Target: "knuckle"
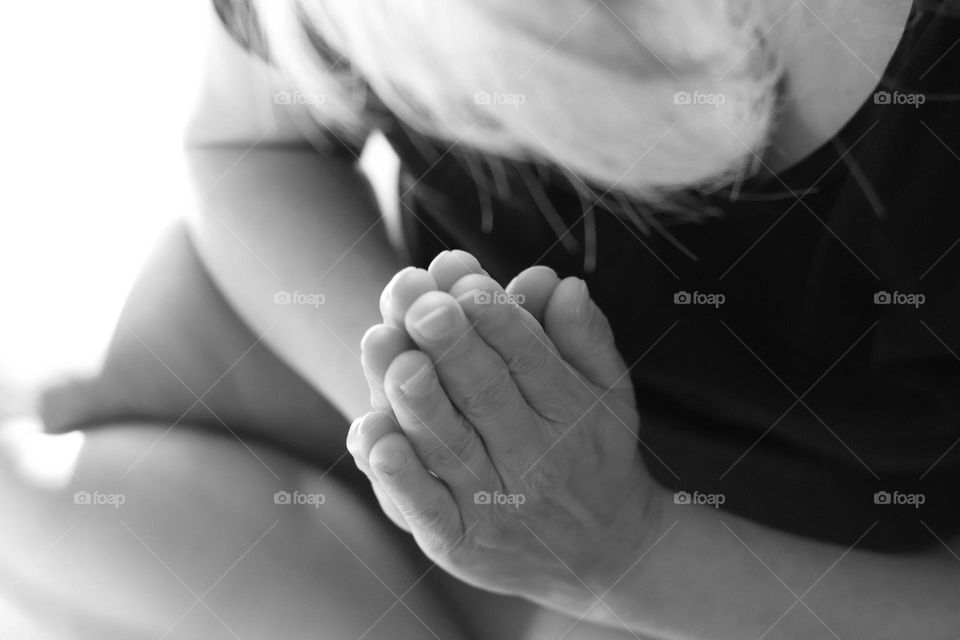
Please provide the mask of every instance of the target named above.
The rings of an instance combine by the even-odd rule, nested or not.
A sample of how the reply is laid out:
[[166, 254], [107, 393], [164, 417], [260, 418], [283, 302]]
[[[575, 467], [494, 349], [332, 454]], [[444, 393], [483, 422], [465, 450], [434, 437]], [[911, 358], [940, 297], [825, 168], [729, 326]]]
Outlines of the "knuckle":
[[564, 486], [568, 478], [569, 474], [568, 470], [558, 464], [555, 460], [548, 456], [542, 462], [537, 468], [532, 480], [530, 490], [536, 495], [549, 495], [559, 488]]
[[477, 437], [462, 424], [448, 432], [440, 433], [428, 433], [423, 446], [424, 457], [428, 460], [428, 466], [437, 473], [462, 471], [468, 465], [467, 461], [472, 458], [477, 445]]
[[450, 473], [463, 465], [457, 458], [452, 450], [443, 442], [439, 438], [432, 434], [427, 434], [419, 447], [424, 459], [425, 465], [431, 470], [439, 474]]
[[489, 415], [506, 406], [511, 394], [513, 382], [507, 371], [502, 366], [495, 366], [488, 372], [477, 379], [476, 383], [470, 388], [465, 391], [461, 400], [465, 412], [474, 415]]
[[541, 373], [555, 356], [547, 346], [545, 340], [532, 331], [526, 331], [524, 336], [518, 341], [512, 353], [508, 355], [507, 360], [508, 368], [517, 375], [528, 376]]
[[545, 419], [552, 423], [569, 427], [575, 431], [579, 423], [585, 420], [591, 406], [596, 404], [598, 397], [577, 374], [565, 366], [562, 376], [552, 382], [550, 401], [537, 403], [537, 411]]
[[469, 425], [465, 425], [461, 419], [459, 424], [447, 434], [446, 440], [444, 444], [446, 449], [453, 452], [458, 457], [465, 460], [469, 458], [478, 445], [478, 438]]
[[421, 527], [429, 531], [436, 533], [442, 533], [447, 514], [445, 506], [438, 499], [434, 499], [420, 504], [407, 504], [398, 510], [409, 522], [415, 522]]

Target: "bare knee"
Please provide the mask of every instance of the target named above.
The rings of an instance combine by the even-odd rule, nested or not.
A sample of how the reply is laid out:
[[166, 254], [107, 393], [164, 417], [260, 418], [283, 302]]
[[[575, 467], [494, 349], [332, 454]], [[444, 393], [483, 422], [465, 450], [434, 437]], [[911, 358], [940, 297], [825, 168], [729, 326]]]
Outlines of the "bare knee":
[[232, 628], [244, 638], [316, 636], [318, 632], [331, 637], [433, 637], [457, 637], [455, 626], [421, 576], [423, 569], [401, 551], [391, 525], [331, 475], [265, 448], [244, 444], [234, 439], [199, 433], [185, 426], [125, 425], [88, 432], [67, 481], [57, 488], [43, 487], [16, 470], [15, 452], [7, 448], [0, 486], [0, 510], [21, 514], [0, 532], [0, 559], [16, 576], [24, 591], [28, 587], [66, 605], [125, 627], [167, 637], [229, 637]]

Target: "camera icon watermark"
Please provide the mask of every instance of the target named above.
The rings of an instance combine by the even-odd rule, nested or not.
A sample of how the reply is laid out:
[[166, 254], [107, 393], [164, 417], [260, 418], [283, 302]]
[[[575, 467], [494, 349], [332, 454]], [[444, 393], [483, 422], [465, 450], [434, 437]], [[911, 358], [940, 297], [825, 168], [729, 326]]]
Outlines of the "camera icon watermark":
[[697, 491], [692, 492], [682, 491], [674, 492], [673, 500], [676, 505], [691, 505], [710, 506], [718, 510], [726, 501], [725, 495], [721, 493], [701, 493]]
[[284, 290], [274, 292], [273, 299], [274, 304], [279, 305], [286, 305], [311, 306], [317, 308], [326, 303], [326, 298], [323, 294], [295, 291], [291, 292]]
[[726, 298], [724, 294], [714, 293], [708, 293], [679, 291], [674, 294], [673, 300], [675, 305], [687, 305], [710, 306], [717, 308], [725, 304]]
[[111, 506], [117, 509], [126, 502], [126, 496], [122, 493], [104, 493], [97, 491], [92, 492], [86, 491], [79, 491], [74, 493], [73, 498], [73, 502], [77, 505], [100, 506]]
[[893, 305], [912, 306], [918, 308], [927, 302], [924, 294], [915, 293], [909, 294], [896, 291], [892, 292], [883, 291], [879, 291], [874, 294], [874, 304], [886, 306]]
[[875, 505], [904, 506], [911, 506], [918, 510], [927, 501], [924, 493], [902, 493], [898, 491], [889, 492], [887, 491], [879, 491], [874, 494], [873, 499]]
[[512, 506], [517, 509], [527, 500], [524, 494], [516, 494], [502, 493], [496, 490], [492, 493], [485, 491], [479, 491], [474, 494], [474, 504], [479, 505], [501, 505]]
[[274, 504], [281, 505], [298, 505], [311, 506], [317, 508], [326, 502], [325, 494], [319, 493], [304, 493], [297, 491], [290, 492], [281, 490], [276, 492], [273, 497]]

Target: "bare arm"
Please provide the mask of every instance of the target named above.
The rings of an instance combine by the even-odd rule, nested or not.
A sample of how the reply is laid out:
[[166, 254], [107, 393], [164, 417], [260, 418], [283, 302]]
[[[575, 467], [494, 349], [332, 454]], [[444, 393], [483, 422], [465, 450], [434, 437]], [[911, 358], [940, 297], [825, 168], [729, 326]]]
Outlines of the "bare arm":
[[[931, 537], [932, 551], [912, 554], [883, 554], [822, 543], [781, 532], [709, 507], [674, 504], [670, 493], [659, 490], [658, 525], [641, 547], [626, 555], [622, 568], [591, 587], [605, 604], [597, 604], [590, 613], [601, 621], [618, 627], [625, 623], [637, 630], [656, 631], [668, 638], [765, 638], [769, 639], [866, 638], [954, 639], [960, 635], [960, 577], [959, 540]], [[629, 569], [642, 554], [643, 558]]]
[[[322, 156], [309, 146], [297, 125], [308, 122], [309, 115], [273, 103], [273, 92], [283, 85], [262, 63], [235, 44], [219, 24], [213, 24], [207, 75], [197, 113], [187, 132], [187, 153], [197, 201], [189, 223], [203, 262], [237, 312], [287, 364], [300, 373], [346, 415], [359, 415], [370, 405], [359, 361], [359, 342], [365, 328], [379, 321], [377, 302], [382, 287], [399, 266], [366, 177], [349, 156]], [[303, 294], [290, 305], [274, 304], [274, 295], [282, 292]]]

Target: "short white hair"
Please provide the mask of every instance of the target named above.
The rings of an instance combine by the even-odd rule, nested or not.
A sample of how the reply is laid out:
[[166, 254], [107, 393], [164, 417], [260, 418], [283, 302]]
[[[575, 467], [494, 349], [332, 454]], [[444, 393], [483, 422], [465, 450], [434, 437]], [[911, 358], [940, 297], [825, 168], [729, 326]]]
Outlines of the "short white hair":
[[[774, 116], [781, 68], [762, 35], [766, 26], [760, 0], [258, 0], [257, 9], [271, 57], [301, 90], [322, 96], [313, 107], [319, 122], [342, 135], [360, 139], [375, 125], [364, 118], [366, 87], [405, 125], [424, 134], [501, 157], [545, 163], [596, 186], [651, 203], [661, 203], [683, 189], [720, 186], [746, 175], [767, 143]], [[350, 62], [342, 70], [316, 51], [317, 38]]]

